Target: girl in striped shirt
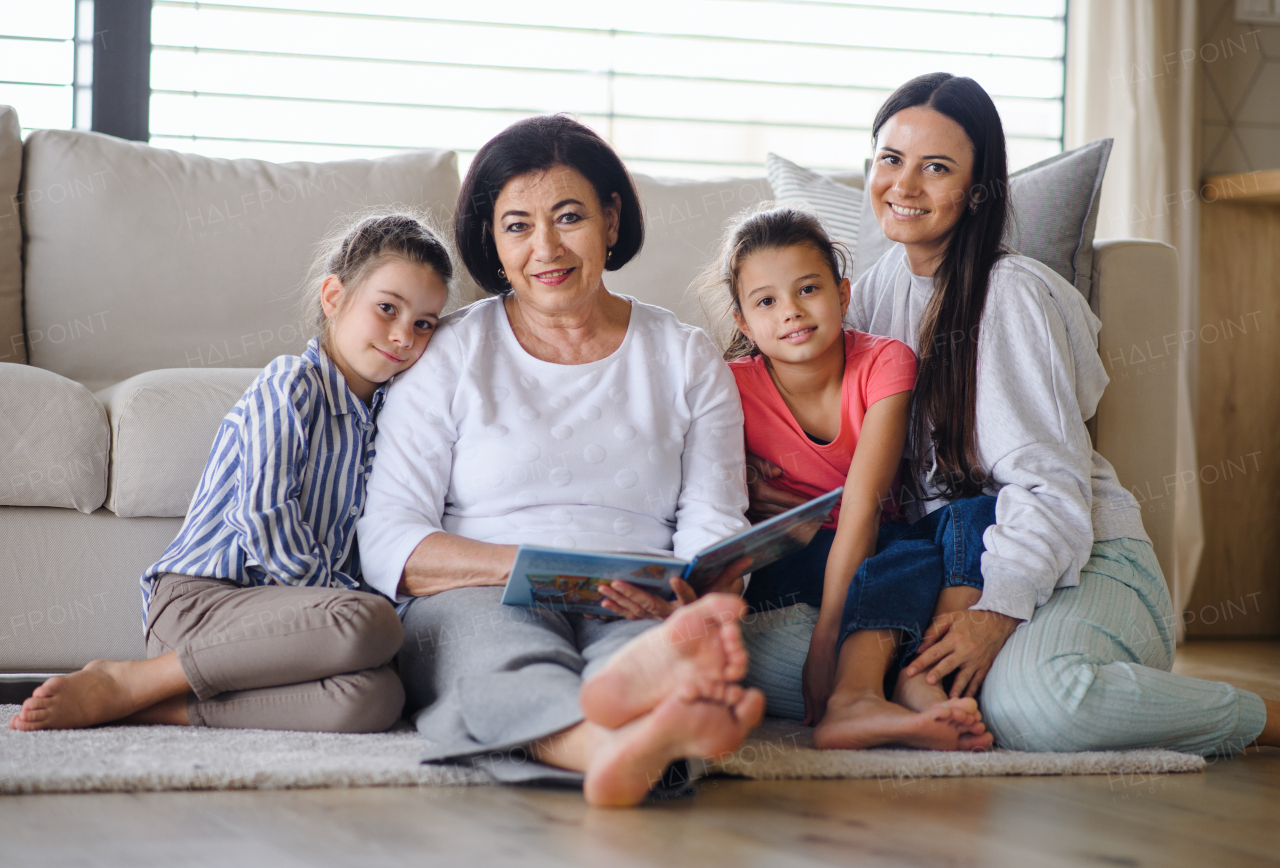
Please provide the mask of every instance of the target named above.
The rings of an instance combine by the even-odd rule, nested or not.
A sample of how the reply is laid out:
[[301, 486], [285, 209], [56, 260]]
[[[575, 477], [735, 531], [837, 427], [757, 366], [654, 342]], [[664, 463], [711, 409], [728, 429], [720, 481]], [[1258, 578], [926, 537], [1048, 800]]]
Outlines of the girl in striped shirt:
[[46, 680], [9, 723], [19, 730], [82, 727], [110, 721], [317, 731], [380, 731], [400, 716], [405, 693], [389, 662], [401, 645], [403, 628], [386, 599], [362, 589], [354, 533], [374, 455], [375, 421], [389, 381], [419, 360], [445, 306], [454, 269], [448, 249], [420, 219], [404, 213], [363, 218], [330, 245], [316, 263], [307, 304], [317, 333], [301, 356], [281, 356], [268, 365], [222, 422], [180, 534], [142, 578], [147, 661], [94, 661], [78, 672]]

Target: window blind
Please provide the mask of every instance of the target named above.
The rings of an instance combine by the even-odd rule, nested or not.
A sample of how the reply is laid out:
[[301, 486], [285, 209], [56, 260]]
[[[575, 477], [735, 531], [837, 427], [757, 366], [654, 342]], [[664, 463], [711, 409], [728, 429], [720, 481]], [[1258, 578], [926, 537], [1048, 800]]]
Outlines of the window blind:
[[[464, 4], [434, 0], [235, 0], [216, 3], [156, 0], [152, 12], [151, 143], [213, 155], [288, 160], [373, 156], [424, 146], [456, 148], [465, 166], [478, 146], [515, 119], [552, 111], [569, 111], [604, 134], [639, 172], [699, 177], [759, 171], [769, 150], [818, 169], [859, 168], [870, 151], [869, 128], [875, 110], [894, 87], [918, 73], [941, 70], [974, 77], [993, 95], [1006, 125], [1012, 169], [1061, 151], [1065, 52], [1065, 0], [879, 0], [868, 4], [827, 0], [652, 0], [644, 4], [592, 0], [492, 0]], [[22, 15], [6, 15], [0, 31], [0, 99], [19, 105], [24, 127], [87, 125], [92, 43], [92, 0], [12, 4]]]
[[70, 0], [33, 2], [6, 0], [0, 8], [0, 103], [17, 107], [24, 134], [35, 128], [90, 128], [91, 102], [93, 0]]
[[517, 118], [553, 111], [571, 112], [609, 138], [634, 168], [650, 173], [700, 177], [758, 171], [770, 150], [806, 165], [832, 169], [860, 167], [870, 150], [869, 129], [875, 110], [892, 89], [915, 74], [939, 69], [972, 76], [994, 95], [1007, 128], [1013, 169], [1061, 151], [1065, 32], [1065, 0], [881, 0], [871, 3], [759, 0], [651, 0], [645, 3], [575, 0], [462, 3], [431, 0], [243, 0], [215, 3], [157, 0], [153, 12], [151, 135], [153, 144], [212, 154], [285, 160], [372, 156], [425, 145], [458, 149], [464, 164], [483, 142]]

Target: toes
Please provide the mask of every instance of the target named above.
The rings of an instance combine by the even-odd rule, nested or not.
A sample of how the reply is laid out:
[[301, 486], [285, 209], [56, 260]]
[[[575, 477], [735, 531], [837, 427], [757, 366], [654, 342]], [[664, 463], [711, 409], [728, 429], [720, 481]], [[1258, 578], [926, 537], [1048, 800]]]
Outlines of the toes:
[[945, 722], [953, 722], [955, 719], [955, 710], [944, 703], [933, 706], [920, 713], [929, 719]]
[[732, 706], [735, 716], [744, 727], [744, 731], [748, 731], [756, 726], [763, 717], [765, 705], [765, 698], [763, 693], [754, 687], [743, 691], [741, 699]]
[[47, 714], [52, 704], [51, 702], [28, 699], [23, 704], [18, 714], [19, 717], [30, 718], [34, 713]]
[[33, 691], [32, 698], [48, 698], [54, 696], [64, 684], [65, 680], [62, 676], [55, 676], [48, 679], [40, 685]]
[[989, 733], [978, 735], [962, 734], [959, 738], [958, 742], [960, 750], [973, 751], [985, 751], [992, 748], [994, 741], [993, 736]]

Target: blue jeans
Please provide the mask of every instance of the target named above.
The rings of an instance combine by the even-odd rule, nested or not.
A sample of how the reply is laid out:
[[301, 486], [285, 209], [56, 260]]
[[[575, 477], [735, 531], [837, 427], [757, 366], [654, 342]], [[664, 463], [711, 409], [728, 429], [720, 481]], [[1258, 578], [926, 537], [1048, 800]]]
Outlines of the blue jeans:
[[[952, 502], [913, 523], [889, 522], [880, 527], [875, 555], [863, 562], [853, 577], [845, 600], [840, 643], [852, 632], [871, 629], [893, 629], [902, 631], [901, 661], [911, 658], [931, 620], [939, 592], [946, 587], [963, 585], [981, 589], [983, 585], [980, 571], [984, 531], [995, 522], [995, 497], [980, 496]], [[806, 548], [754, 573], [744, 597], [756, 613], [802, 603], [821, 608], [826, 563], [836, 532], [823, 528]]]

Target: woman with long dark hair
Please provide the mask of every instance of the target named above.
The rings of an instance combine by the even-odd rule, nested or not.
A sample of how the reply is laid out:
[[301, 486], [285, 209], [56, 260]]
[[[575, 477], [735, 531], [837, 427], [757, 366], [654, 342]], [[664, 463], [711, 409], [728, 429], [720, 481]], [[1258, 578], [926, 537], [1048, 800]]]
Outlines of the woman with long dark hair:
[[[936, 618], [903, 676], [949, 685], [952, 697], [978, 694], [984, 721], [1000, 746], [1028, 750], [1072, 751], [1156, 746], [1206, 754], [1236, 752], [1253, 743], [1280, 746], [1280, 704], [1226, 684], [1172, 675], [1174, 610], [1136, 502], [1105, 459], [1094, 451], [1086, 426], [1108, 381], [1097, 352], [1098, 321], [1079, 292], [1050, 268], [1001, 246], [1009, 213], [1005, 143], [999, 114], [987, 93], [972, 79], [937, 73], [913, 78], [890, 96], [873, 122], [875, 153], [866, 192], [886, 237], [900, 243], [853, 286], [848, 324], [859, 330], [904, 341], [920, 356], [908, 445], [916, 486], [915, 513], [927, 513], [951, 501], [984, 493], [996, 495], [996, 523], [983, 534], [982, 592], [974, 590], [967, 609]], [[753, 667], [779, 669], [767, 632], [746, 630]], [[764, 513], [788, 505], [788, 499], [762, 482], [753, 486], [753, 506]], [[844, 650], [829, 710], [853, 705], [843, 678]]]

